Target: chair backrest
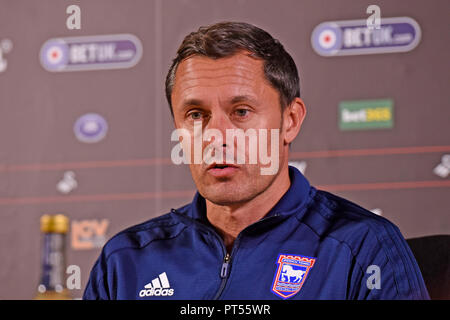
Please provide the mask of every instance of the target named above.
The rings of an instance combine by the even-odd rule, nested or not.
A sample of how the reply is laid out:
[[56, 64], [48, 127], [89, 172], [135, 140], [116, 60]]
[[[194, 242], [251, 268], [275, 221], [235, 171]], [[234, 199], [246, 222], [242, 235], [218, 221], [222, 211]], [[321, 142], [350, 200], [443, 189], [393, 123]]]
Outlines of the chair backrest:
[[434, 235], [408, 239], [406, 240], [414, 255], [418, 264], [430, 295], [431, 299], [450, 299], [450, 235]]

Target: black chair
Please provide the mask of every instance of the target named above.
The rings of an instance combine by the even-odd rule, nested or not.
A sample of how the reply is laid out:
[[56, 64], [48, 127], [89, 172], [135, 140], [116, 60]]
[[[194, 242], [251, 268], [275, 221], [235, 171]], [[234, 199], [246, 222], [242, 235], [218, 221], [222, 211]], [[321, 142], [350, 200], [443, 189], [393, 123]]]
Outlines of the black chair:
[[406, 240], [414, 255], [418, 264], [430, 295], [431, 299], [450, 299], [450, 235], [436, 235], [432, 236], [428, 236], [408, 239]]

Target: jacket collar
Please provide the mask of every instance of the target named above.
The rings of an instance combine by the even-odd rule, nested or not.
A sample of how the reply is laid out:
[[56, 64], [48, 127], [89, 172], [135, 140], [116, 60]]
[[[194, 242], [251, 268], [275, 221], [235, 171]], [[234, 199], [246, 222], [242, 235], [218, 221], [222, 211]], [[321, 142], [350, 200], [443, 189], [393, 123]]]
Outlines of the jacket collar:
[[[311, 187], [309, 182], [301, 172], [297, 169], [295, 167], [289, 166], [289, 173], [291, 185], [287, 192], [282, 197], [278, 202], [267, 214], [263, 219], [264, 219], [274, 216], [285, 217], [295, 213], [297, 214], [299, 219], [303, 214], [307, 205], [313, 196], [315, 188]], [[193, 219], [208, 225], [210, 224], [206, 216], [206, 203], [204, 198], [197, 191], [193, 200], [188, 206], [178, 210], [187, 209], [184, 215], [187, 218]]]

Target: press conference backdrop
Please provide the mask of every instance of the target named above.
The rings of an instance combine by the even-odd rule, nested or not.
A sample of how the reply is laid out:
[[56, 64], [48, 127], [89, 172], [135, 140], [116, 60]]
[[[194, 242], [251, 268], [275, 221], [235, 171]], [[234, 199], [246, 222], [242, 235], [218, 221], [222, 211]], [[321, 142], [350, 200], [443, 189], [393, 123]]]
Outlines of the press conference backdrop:
[[[349, 199], [395, 223], [406, 238], [450, 233], [450, 135], [449, 80], [448, 1], [370, 1], [166, 0], [114, 1], [0, 0], [0, 299], [30, 299], [35, 295], [40, 274], [41, 237], [38, 220], [42, 214], [65, 213], [71, 220], [67, 241], [67, 264], [79, 266], [81, 271], [81, 288], [72, 290], [73, 297], [80, 299], [91, 269], [105, 241], [124, 228], [157, 216], [191, 201], [196, 189], [186, 165], [173, 165], [170, 155], [175, 143], [169, 139], [174, 128], [164, 93], [165, 76], [175, 52], [185, 35], [201, 26], [221, 21], [245, 21], [261, 27], [280, 40], [297, 63], [301, 80], [301, 93], [307, 107], [307, 116], [300, 133], [292, 146], [291, 163], [301, 169], [313, 185]], [[370, 4], [380, 8], [381, 22], [380, 28], [366, 11]]]

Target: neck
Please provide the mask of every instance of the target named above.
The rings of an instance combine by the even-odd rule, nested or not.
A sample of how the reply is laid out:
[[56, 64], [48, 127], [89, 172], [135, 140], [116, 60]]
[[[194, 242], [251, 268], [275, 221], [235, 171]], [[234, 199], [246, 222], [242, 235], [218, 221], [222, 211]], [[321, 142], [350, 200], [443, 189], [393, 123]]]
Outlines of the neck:
[[287, 167], [283, 170], [268, 188], [250, 200], [245, 202], [229, 205], [221, 205], [215, 204], [206, 199], [207, 216], [209, 221], [217, 230], [222, 237], [228, 252], [230, 252], [234, 242], [240, 232], [250, 225], [262, 219], [276, 204], [287, 191], [290, 186], [289, 172]]

